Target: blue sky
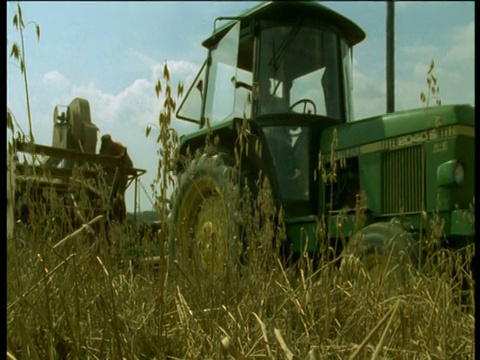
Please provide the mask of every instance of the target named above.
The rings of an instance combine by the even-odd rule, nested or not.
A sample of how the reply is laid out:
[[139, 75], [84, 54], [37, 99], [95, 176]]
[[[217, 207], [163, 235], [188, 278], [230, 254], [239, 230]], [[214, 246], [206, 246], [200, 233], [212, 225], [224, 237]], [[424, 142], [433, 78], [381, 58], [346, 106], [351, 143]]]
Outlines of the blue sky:
[[[100, 136], [107, 133], [126, 145], [136, 167], [148, 170], [141, 180], [148, 193], [157, 168], [155, 136], [145, 139], [145, 129], [148, 123], [156, 123], [161, 107], [154, 90], [157, 79], [161, 78], [164, 62], [168, 63], [174, 84], [182, 80], [187, 88], [207, 55], [200, 43], [212, 33], [214, 19], [219, 16], [233, 16], [257, 3], [234, 1], [213, 2], [48, 2], [36, 1], [21, 3], [24, 22], [37, 21], [40, 27], [42, 37], [37, 42], [34, 24], [28, 25], [25, 31], [26, 61], [33, 119], [33, 130], [37, 143], [50, 145], [53, 131], [53, 110], [56, 105], [68, 105], [74, 97], [83, 97], [90, 101], [92, 120], [100, 129]], [[431, 59], [435, 59], [435, 70], [440, 86], [442, 103], [474, 103], [474, 2], [466, 1], [438, 2], [398, 2], [395, 6], [395, 78], [396, 110], [421, 107], [419, 93], [426, 88], [425, 78]], [[358, 2], [321, 2], [327, 6], [356, 22], [367, 34], [367, 38], [354, 48], [354, 103], [356, 119], [364, 118], [385, 112], [385, 38], [386, 6], [384, 2]], [[7, 105], [24, 131], [29, 133], [23, 80], [18, 65], [9, 55], [14, 42], [20, 43], [19, 33], [11, 27], [13, 16], [17, 6], [17, 2], [7, 2]], [[173, 123], [179, 134], [196, 129], [189, 124], [178, 120]], [[140, 210], [151, 210], [151, 205], [146, 195], [141, 191]], [[133, 194], [130, 190], [127, 196], [129, 210], [133, 210]]]

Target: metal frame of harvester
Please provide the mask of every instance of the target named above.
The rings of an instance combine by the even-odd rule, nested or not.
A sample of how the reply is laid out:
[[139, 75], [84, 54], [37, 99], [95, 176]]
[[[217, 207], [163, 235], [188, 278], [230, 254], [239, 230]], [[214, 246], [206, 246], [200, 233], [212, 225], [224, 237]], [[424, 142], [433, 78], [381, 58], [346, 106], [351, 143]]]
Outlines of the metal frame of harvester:
[[[12, 145], [13, 154], [7, 167], [8, 181], [12, 184], [7, 190], [8, 201], [7, 212], [14, 212], [8, 215], [16, 221], [28, 223], [28, 203], [45, 203], [48, 207], [48, 200], [44, 190], [52, 190], [63, 203], [65, 212], [73, 217], [72, 221], [83, 225], [88, 221], [81, 215], [85, 210], [94, 215], [103, 215], [106, 221], [123, 222], [126, 217], [125, 191], [133, 183], [135, 187], [135, 205], [137, 201], [137, 189], [139, 177], [146, 173], [146, 170], [132, 167], [127, 160], [128, 155], [126, 151], [118, 155], [96, 153], [98, 127], [91, 122], [89, 102], [81, 98], [75, 98], [61, 113], [59, 106], [55, 107], [52, 146], [43, 145], [20, 139], [16, 139]], [[88, 200], [83, 209], [80, 207], [79, 189], [84, 188]], [[22, 153], [31, 156], [32, 160], [19, 162]], [[136, 220], [136, 208], [133, 219]], [[8, 233], [13, 234], [13, 228]], [[12, 228], [13, 223], [7, 225]]]

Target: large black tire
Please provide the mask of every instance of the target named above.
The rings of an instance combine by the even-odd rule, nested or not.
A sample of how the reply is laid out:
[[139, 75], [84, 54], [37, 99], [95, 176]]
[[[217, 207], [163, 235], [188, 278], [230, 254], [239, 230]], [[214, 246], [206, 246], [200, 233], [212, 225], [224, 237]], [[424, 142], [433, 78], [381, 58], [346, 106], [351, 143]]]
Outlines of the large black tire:
[[374, 281], [379, 281], [383, 285], [394, 291], [404, 287], [407, 283], [412, 270], [417, 263], [416, 244], [412, 234], [406, 231], [398, 224], [390, 222], [378, 222], [370, 225], [358, 231], [355, 235], [351, 237], [344, 250], [341, 267], [347, 268], [352, 265], [352, 262], [359, 261], [370, 277]]
[[191, 271], [198, 271], [216, 277], [223, 277], [230, 267], [237, 265], [241, 248], [238, 233], [238, 187], [234, 177], [231, 159], [223, 154], [218, 153], [213, 155], [204, 153], [194, 158], [178, 179], [178, 185], [172, 197], [172, 209], [169, 219], [169, 230], [171, 254]]

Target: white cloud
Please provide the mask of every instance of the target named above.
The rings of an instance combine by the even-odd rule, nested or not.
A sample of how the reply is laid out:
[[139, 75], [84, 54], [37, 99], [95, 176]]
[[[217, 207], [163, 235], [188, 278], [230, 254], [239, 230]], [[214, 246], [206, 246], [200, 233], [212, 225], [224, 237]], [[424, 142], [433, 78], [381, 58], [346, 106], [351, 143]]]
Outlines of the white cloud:
[[[155, 93], [155, 83], [159, 78], [164, 86], [163, 70], [164, 63], [160, 64], [144, 54], [137, 53], [151, 68], [151, 79], [135, 79], [130, 85], [118, 94], [113, 94], [105, 92], [93, 81], [83, 84], [71, 85], [69, 89], [62, 95], [69, 100], [63, 102], [67, 104], [75, 97], [81, 97], [87, 99], [90, 105], [92, 120], [100, 129], [99, 137], [109, 132], [114, 139], [124, 144], [133, 160], [135, 167], [148, 170], [141, 178], [142, 185], [150, 192], [150, 185], [156, 175], [158, 164], [157, 149], [161, 146], [155, 142], [159, 131], [154, 127], [149, 138], [145, 138], [147, 124], [157, 124], [164, 98], [162, 93], [158, 100]], [[185, 61], [167, 61], [171, 78], [171, 83], [174, 88], [174, 96], [176, 92], [176, 85], [180, 79], [188, 87], [199, 69], [198, 65]], [[195, 130], [198, 125], [174, 119], [172, 126], [180, 135]], [[133, 184], [127, 192], [127, 200], [129, 211], [133, 210]], [[142, 210], [150, 209], [150, 203], [143, 192], [140, 192], [142, 206]], [[53, 108], [48, 110], [50, 115]], [[96, 145], [99, 147], [100, 139]]]
[[54, 71], [47, 72], [43, 77], [42, 80], [43, 84], [47, 86], [51, 86], [55, 88], [62, 89], [64, 89], [70, 86], [70, 82], [64, 75], [59, 72], [54, 70]]
[[451, 38], [452, 47], [446, 54], [444, 58], [445, 63], [451, 63], [457, 61], [461, 61], [470, 60], [474, 59], [475, 35], [475, 26], [474, 22], [472, 22], [462, 27], [455, 28], [452, 33]]
[[382, 80], [375, 79], [373, 75], [370, 75], [361, 71], [354, 65], [353, 77], [354, 89], [353, 87], [354, 116], [356, 120], [380, 114], [385, 112], [385, 82]]
[[[187, 61], [181, 60], [177, 61], [175, 60], [166, 61], [171, 79], [171, 85], [176, 88], [179, 81], [183, 83], [185, 87], [189, 87], [193, 81], [195, 76], [200, 68], [200, 66]], [[151, 66], [152, 73], [152, 77], [155, 82], [159, 79], [164, 80], [164, 67], [165, 63], [159, 64], [158, 63]], [[189, 89], [185, 88], [185, 92]]]
[[436, 57], [440, 54], [438, 48], [433, 45], [423, 43], [417, 40], [414, 44], [407, 46], [401, 47], [399, 50], [401, 58], [408, 57], [419, 58], [424, 59], [430, 57]]
[[461, 26], [438, 35], [442, 37], [438, 43], [434, 45], [424, 43], [419, 40], [408, 46], [399, 48], [396, 63], [395, 96], [395, 110], [401, 110], [423, 106], [419, 97], [422, 91], [427, 91], [427, 74], [432, 58], [435, 62], [433, 74], [437, 77], [440, 88], [440, 98], [443, 104], [464, 103], [474, 103], [474, 39], [475, 35], [474, 22]]
[[403, 9], [407, 7], [407, 5], [410, 5], [410, 1], [397, 1], [399, 0], [395, 1], [395, 7], [398, 9]]
[[133, 51], [133, 54], [142, 62], [148, 66], [156, 65], [157, 61], [148, 55], [139, 51]]
[[128, 87], [120, 93], [116, 95], [105, 93], [92, 82], [88, 84], [77, 86], [73, 86], [71, 95], [85, 98], [90, 102], [93, 121], [101, 128], [103, 124], [109, 126], [114, 124], [118, 126], [147, 124], [146, 123], [155, 119], [155, 115], [158, 110], [158, 103], [155, 95], [153, 82], [145, 79], [137, 79]]
[[424, 80], [423, 79], [420, 81], [415, 78], [410, 77], [408, 78], [402, 78], [398, 79], [395, 83], [395, 110], [398, 111], [417, 108], [421, 107], [422, 105], [420, 98], [420, 93], [424, 90], [423, 87]]
[[[155, 83], [159, 79], [165, 84], [163, 77], [163, 68], [165, 64], [151, 63], [152, 74], [150, 79], [141, 78], [135, 80], [126, 88], [118, 94], [105, 92], [93, 81], [81, 84], [72, 84], [70, 80], [57, 71], [50, 71], [43, 76], [41, 86], [48, 91], [34, 93], [32, 99], [33, 110], [40, 122], [50, 122], [54, 107], [58, 104], [66, 105], [77, 96], [87, 99], [90, 104], [92, 120], [102, 131], [115, 131], [120, 128], [141, 129], [142, 134], [148, 123], [157, 124], [164, 99], [163, 92], [157, 100], [155, 92]], [[179, 80], [183, 82], [185, 87], [189, 86], [200, 67], [187, 61], [167, 61], [171, 77], [171, 83], [174, 90], [173, 94], [176, 95], [176, 88]], [[194, 126], [182, 121], [174, 121], [172, 126], [178, 129], [179, 134], [193, 130]], [[38, 129], [47, 133], [43, 138], [50, 138], [51, 129]]]
[[[440, 98], [443, 104], [464, 103], [474, 104], [474, 90], [475, 86], [474, 71], [475, 60], [474, 49], [475, 28], [473, 22], [463, 26], [455, 28], [450, 32], [446, 33], [444, 50], [437, 55], [432, 57], [435, 61], [435, 66], [433, 72], [437, 78], [440, 89]], [[427, 91], [427, 86], [426, 81], [427, 73], [430, 63], [422, 62], [424, 63], [417, 63], [414, 68], [414, 77], [410, 80], [416, 80], [417, 88], [420, 86], [422, 90]]]

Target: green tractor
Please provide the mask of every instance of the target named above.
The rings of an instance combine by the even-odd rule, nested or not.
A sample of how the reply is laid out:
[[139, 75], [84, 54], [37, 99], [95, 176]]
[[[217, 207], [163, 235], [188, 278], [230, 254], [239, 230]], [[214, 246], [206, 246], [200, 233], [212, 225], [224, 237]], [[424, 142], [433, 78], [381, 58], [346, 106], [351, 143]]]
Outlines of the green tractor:
[[352, 21], [316, 2], [280, 2], [262, 2], [238, 16], [217, 19], [227, 21], [202, 43], [208, 50], [208, 56], [177, 111], [177, 118], [198, 124], [199, 130], [181, 137], [179, 148], [180, 156], [191, 161], [179, 162], [177, 187], [173, 194], [170, 218], [171, 252], [188, 255], [195, 243], [211, 267], [220, 269], [228, 252], [242, 253], [242, 215], [238, 199], [245, 195], [245, 184], [254, 185], [261, 173], [268, 180], [275, 206], [285, 226], [286, 241], [282, 246], [286, 255], [296, 258], [303, 254], [325, 254], [328, 247], [335, 257], [342, 253], [355, 253], [364, 259], [373, 254], [387, 255], [388, 244], [394, 246], [395, 252], [412, 261], [421, 261], [422, 247], [431, 236], [434, 223], [443, 230], [438, 247], [465, 248], [474, 242], [474, 134], [475, 130], [474, 109], [471, 105], [436, 106], [427, 112], [423, 108], [390, 113], [361, 120], [353, 119], [351, 49], [365, 38], [365, 33]]

